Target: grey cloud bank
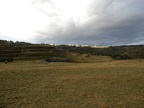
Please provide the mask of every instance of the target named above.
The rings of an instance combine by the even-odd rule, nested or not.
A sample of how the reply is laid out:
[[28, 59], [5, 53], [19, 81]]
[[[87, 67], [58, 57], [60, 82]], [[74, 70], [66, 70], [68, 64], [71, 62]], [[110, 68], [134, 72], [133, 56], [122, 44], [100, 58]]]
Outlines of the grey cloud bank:
[[38, 21], [39, 17], [34, 23], [35, 25], [39, 24], [40, 26], [40, 22], [43, 22], [43, 27], [42, 25], [39, 29], [38, 27], [34, 30], [34, 34], [29, 39], [28, 37], [27, 41], [43, 43], [67, 44], [77, 44], [100, 45], [112, 45], [135, 44], [144, 44], [144, 0], [31, 0], [32, 6], [41, 13], [39, 16], [41, 16], [42, 15], [41, 20]]
[[[63, 22], [60, 18], [61, 16], [55, 13], [52, 14], [56, 15], [54, 20], [46, 27], [45, 26], [45, 30], [39, 31], [37, 31], [37, 36], [34, 38], [39, 42], [50, 42], [60, 44], [84, 44], [95, 45], [93, 44], [100, 45], [112, 45], [133, 44], [143, 44], [144, 30], [144, 1], [142, 0], [92, 0], [86, 11], [87, 15], [84, 19], [84, 21], [81, 21], [81, 18], [73, 19], [72, 17], [68, 20]], [[41, 0], [42, 1], [38, 4], [41, 5], [52, 3], [51, 1]], [[51, 16], [47, 15], [51, 18], [55, 16]]]

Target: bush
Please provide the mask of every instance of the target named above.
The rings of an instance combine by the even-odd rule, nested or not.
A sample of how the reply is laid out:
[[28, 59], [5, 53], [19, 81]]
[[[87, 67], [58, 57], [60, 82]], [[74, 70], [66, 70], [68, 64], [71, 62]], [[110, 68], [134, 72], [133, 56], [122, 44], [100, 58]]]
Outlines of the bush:
[[130, 57], [128, 53], [126, 52], [125, 52], [121, 54], [119, 58], [120, 59], [129, 59]]

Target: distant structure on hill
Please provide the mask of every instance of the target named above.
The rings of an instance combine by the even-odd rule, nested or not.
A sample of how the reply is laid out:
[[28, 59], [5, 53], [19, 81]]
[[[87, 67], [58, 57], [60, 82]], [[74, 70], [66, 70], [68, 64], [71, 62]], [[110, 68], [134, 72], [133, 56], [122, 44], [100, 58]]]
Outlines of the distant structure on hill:
[[109, 46], [98, 46], [94, 45], [94, 46], [91, 47], [93, 48], [109, 48]]
[[67, 46], [79, 47], [91, 47], [88, 45], [81, 45], [77, 44], [75, 45], [69, 45]]
[[99, 46], [95, 45], [93, 46], [85, 45], [81, 45], [77, 44], [75, 45], [68, 45], [68, 46], [81, 47], [85, 47], [98, 48], [109, 48], [109, 46]]

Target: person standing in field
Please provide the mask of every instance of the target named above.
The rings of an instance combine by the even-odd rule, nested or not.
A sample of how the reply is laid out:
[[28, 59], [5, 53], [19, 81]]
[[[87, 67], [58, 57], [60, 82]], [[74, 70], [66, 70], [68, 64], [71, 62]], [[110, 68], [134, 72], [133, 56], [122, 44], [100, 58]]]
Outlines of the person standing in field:
[[9, 62], [6, 60], [5, 63], [6, 64]]

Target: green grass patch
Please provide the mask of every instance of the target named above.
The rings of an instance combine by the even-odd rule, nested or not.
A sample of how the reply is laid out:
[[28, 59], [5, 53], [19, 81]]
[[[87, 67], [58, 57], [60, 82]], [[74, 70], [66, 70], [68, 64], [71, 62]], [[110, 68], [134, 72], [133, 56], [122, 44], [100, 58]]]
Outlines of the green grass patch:
[[86, 54], [72, 53], [67, 53], [67, 57], [71, 59], [73, 61], [71, 62], [82, 63], [90, 63], [103, 62], [108, 62], [112, 61], [112, 58], [108, 56], [97, 56]]

